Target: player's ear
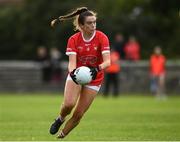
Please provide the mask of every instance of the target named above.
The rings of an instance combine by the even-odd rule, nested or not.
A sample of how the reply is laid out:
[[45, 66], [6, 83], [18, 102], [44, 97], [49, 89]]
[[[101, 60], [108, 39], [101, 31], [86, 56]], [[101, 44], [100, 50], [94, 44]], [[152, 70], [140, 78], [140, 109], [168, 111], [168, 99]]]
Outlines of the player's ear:
[[84, 25], [80, 24], [79, 25], [80, 29], [84, 30], [82, 29], [84, 29]]

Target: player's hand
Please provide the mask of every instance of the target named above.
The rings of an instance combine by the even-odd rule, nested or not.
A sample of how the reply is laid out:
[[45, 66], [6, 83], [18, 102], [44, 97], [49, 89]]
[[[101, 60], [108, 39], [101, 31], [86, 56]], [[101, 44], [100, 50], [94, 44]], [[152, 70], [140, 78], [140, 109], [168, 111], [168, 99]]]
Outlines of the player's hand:
[[95, 80], [97, 75], [97, 73], [101, 70], [97, 67], [89, 67], [90, 69], [91, 74], [92, 78], [92, 80]]
[[75, 83], [78, 84], [76, 80], [76, 75], [74, 73], [76, 69], [74, 69], [71, 73], [70, 71], [70, 76]]

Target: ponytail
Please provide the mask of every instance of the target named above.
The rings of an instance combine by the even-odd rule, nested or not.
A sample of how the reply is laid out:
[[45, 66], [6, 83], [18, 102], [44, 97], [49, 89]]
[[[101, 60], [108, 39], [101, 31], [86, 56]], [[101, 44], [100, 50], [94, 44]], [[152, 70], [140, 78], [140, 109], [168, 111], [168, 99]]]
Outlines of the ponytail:
[[82, 8], [78, 8], [74, 11], [73, 12], [63, 16], [59, 16], [58, 18], [51, 21], [51, 26], [54, 27], [55, 25], [55, 23], [66, 20], [73, 18], [78, 15], [79, 15], [84, 12], [88, 11], [87, 7], [80, 7]]

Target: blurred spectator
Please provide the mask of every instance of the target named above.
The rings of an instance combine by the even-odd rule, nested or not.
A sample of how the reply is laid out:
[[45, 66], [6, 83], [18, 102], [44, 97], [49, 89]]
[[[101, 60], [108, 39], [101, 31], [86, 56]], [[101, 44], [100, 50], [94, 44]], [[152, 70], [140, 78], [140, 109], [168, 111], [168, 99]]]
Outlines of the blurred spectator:
[[47, 47], [41, 46], [39, 48], [38, 46], [37, 53], [37, 57], [36, 61], [37, 61], [41, 64], [42, 72], [42, 79], [44, 82], [48, 82], [50, 81], [51, 71], [51, 66], [49, 57], [48, 52], [46, 48]]
[[154, 49], [154, 53], [151, 55], [150, 62], [150, 66], [151, 80], [151, 84], [150, 88], [152, 93], [156, 95], [158, 99], [164, 99], [166, 97], [165, 94], [164, 90], [165, 88], [165, 67], [166, 59], [164, 55], [162, 53], [161, 48], [160, 46], [156, 46]]
[[109, 92], [112, 86], [113, 92], [113, 96], [118, 96], [119, 94], [119, 79], [120, 65], [119, 60], [120, 62], [120, 56], [118, 52], [113, 49], [111, 49], [111, 66], [106, 69], [105, 72], [106, 73], [105, 76], [105, 81], [104, 92], [104, 96], [108, 96], [109, 94]]
[[113, 46], [116, 52], [117, 51], [118, 52], [121, 58], [121, 59], [125, 59], [124, 46], [124, 38], [122, 34], [118, 33], [115, 35], [115, 39], [113, 40], [115, 40]]
[[52, 49], [51, 47], [50, 53], [50, 57], [52, 70], [51, 75], [51, 81], [55, 82], [59, 82], [61, 78], [61, 68], [60, 64], [61, 56], [62, 56], [59, 50], [57, 49], [59, 48], [54, 47]]
[[134, 61], [138, 61], [140, 58], [140, 46], [138, 42], [134, 36], [131, 36], [126, 44], [124, 49], [125, 53], [125, 57], [127, 60]]

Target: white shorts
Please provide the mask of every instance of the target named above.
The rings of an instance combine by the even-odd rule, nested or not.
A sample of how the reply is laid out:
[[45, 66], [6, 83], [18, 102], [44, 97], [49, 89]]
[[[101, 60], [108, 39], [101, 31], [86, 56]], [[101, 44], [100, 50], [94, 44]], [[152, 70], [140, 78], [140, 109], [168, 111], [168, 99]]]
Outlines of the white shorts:
[[[98, 92], [100, 90], [101, 86], [101, 85], [96, 86], [88, 85], [84, 85], [82, 86], [93, 90], [94, 90]], [[72, 80], [72, 79], [68, 73], [67, 80]]]

